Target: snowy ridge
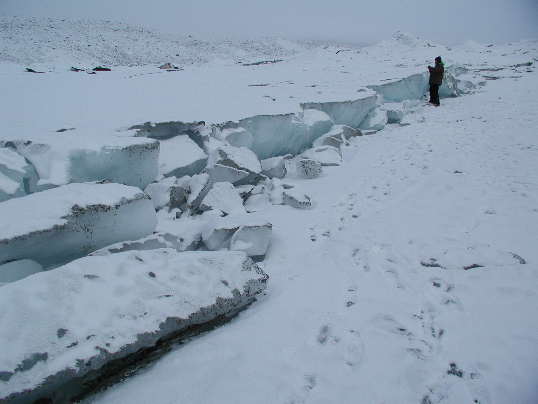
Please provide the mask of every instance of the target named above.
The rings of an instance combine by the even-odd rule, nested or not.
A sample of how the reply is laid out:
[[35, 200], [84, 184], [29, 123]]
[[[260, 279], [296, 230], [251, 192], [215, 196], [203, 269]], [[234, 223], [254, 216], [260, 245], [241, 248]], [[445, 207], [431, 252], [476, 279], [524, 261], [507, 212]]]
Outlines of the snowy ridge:
[[[214, 59], [221, 59], [230, 62], [256, 62], [290, 56], [307, 50], [317, 45], [304, 41], [289, 41], [269, 38], [261, 41], [249, 40], [217, 40], [207, 41], [188, 37], [169, 35], [126, 24], [106, 21], [42, 19], [19, 17], [8, 17], [0, 15], [0, 61], [10, 62], [28, 65], [39, 63], [63, 62], [112, 66], [125, 66], [158, 65], [169, 63], [180, 66], [206, 63]], [[82, 66], [86, 68], [95, 66]]]

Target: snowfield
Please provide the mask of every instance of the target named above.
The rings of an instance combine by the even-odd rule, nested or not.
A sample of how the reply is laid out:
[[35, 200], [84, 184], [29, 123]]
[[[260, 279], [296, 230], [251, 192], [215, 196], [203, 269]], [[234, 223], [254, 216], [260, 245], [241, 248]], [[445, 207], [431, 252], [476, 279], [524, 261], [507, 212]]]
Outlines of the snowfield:
[[[0, 401], [22, 403], [44, 398], [57, 402], [112, 403], [287, 403], [536, 403], [538, 396], [538, 119], [538, 40], [491, 46], [468, 42], [452, 49], [400, 33], [376, 45], [363, 48], [283, 40], [206, 42], [162, 35], [135, 27], [107, 22], [43, 20], [1, 17], [0, 95], [0, 342]], [[441, 54], [447, 70], [439, 109], [427, 104], [427, 65]], [[157, 343], [160, 338], [171, 341], [157, 359], [121, 364], [126, 355]], [[208, 326], [176, 340], [177, 333], [197, 323]], [[92, 71], [95, 66], [110, 67], [111, 71]]]

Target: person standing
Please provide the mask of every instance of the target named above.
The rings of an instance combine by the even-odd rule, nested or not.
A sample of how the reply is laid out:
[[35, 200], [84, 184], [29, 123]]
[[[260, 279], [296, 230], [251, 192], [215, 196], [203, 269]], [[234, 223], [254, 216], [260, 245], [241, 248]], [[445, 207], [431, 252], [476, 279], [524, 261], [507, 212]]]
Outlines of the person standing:
[[444, 64], [440, 56], [435, 58], [435, 67], [429, 66], [428, 65], [428, 69], [430, 73], [429, 83], [430, 87], [430, 98], [429, 102], [436, 106], [440, 106], [439, 95], [439, 88], [442, 83], [443, 76], [444, 72]]

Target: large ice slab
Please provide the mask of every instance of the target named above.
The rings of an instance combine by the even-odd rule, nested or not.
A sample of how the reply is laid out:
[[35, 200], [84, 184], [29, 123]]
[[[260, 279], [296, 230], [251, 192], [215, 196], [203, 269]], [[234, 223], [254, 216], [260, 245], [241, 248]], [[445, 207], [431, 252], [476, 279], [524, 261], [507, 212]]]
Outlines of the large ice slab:
[[0, 346], [7, 348], [0, 351], [0, 400], [9, 399], [18, 394], [17, 399], [28, 402], [44, 397], [54, 398], [64, 383], [98, 369], [111, 360], [121, 358], [144, 347], [152, 346], [160, 339], [194, 325], [203, 323], [232, 312], [248, 303], [259, 293], [265, 289], [268, 276], [242, 252], [192, 252], [178, 253], [170, 248], [150, 251], [132, 251], [103, 256], [85, 257], [53, 270], [37, 274], [0, 288]]
[[428, 82], [429, 78], [429, 73], [420, 73], [409, 76], [403, 79], [393, 80], [389, 82], [378, 85], [373, 85], [367, 86], [383, 96], [383, 101], [393, 103], [411, 99], [421, 99], [428, 90], [429, 88]]
[[300, 105], [304, 109], [314, 109], [325, 112], [332, 120], [336, 124], [349, 126], [353, 128], [357, 128], [367, 116], [370, 111], [378, 105], [378, 98], [376, 94], [368, 93], [362, 98], [348, 101], [336, 102], [327, 102], [305, 103]]
[[151, 234], [158, 222], [153, 204], [147, 195], [138, 188], [117, 184], [76, 183], [2, 202], [0, 206], [0, 263], [22, 259], [31, 259], [46, 267], [63, 263], [83, 256], [95, 250], [117, 242], [142, 238]]
[[132, 186], [136, 186], [142, 189], [155, 179], [157, 175], [159, 144], [157, 140], [144, 138], [127, 136], [123, 137], [111, 135], [105, 136], [90, 134], [85, 135], [67, 132], [31, 137], [18, 137], [0, 142], [0, 147], [8, 146], [27, 159], [35, 168], [39, 177], [36, 189], [31, 189], [32, 192], [75, 182], [86, 182], [106, 180]]
[[181, 135], [169, 139], [161, 140], [160, 144], [159, 165], [158, 174], [168, 177], [173, 176], [180, 177], [186, 175], [191, 176], [195, 174], [199, 174], [204, 168], [207, 162], [207, 156], [203, 150], [192, 140], [186, 135]]

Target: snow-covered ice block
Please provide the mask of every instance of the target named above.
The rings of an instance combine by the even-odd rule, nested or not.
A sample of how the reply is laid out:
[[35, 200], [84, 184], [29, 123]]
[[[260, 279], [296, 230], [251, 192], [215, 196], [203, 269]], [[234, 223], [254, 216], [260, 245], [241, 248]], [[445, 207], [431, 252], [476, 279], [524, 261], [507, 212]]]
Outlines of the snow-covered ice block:
[[264, 257], [270, 244], [272, 232], [272, 224], [268, 222], [258, 224], [245, 224], [238, 228], [236, 232], [232, 236], [230, 240], [230, 245], [229, 249], [232, 251], [243, 251], [250, 257]]
[[[268, 221], [253, 214], [246, 214], [242, 215], [231, 215], [224, 217], [215, 218], [206, 225], [202, 233], [202, 239], [207, 248], [211, 250], [233, 249], [246, 252], [250, 256], [263, 256], [267, 250], [270, 242], [272, 226]], [[238, 231], [241, 233], [234, 237]]]
[[306, 195], [300, 192], [293, 189], [287, 189], [289, 190], [284, 190], [283, 195], [283, 200], [284, 204], [295, 208], [302, 209], [308, 209], [312, 208], [312, 204], [310, 198]]
[[0, 203], [0, 263], [22, 259], [32, 259], [45, 267], [64, 263], [83, 256], [102, 247], [124, 240], [135, 240], [151, 234], [157, 224], [157, 218], [151, 199], [138, 188], [117, 184], [75, 183]]
[[325, 145], [327, 146], [319, 146], [309, 149], [302, 154], [302, 157], [306, 159], [312, 159], [317, 161], [323, 166], [335, 166], [340, 165], [342, 161], [342, 157], [340, 152], [338, 148], [331, 146]]
[[0, 350], [0, 401], [16, 397], [32, 402], [42, 397], [53, 396], [63, 383], [99, 369], [108, 362], [153, 345], [160, 339], [194, 325], [210, 321], [219, 316], [230, 314], [252, 301], [255, 296], [265, 289], [268, 276], [242, 252], [192, 252], [178, 253], [170, 248], [151, 251], [133, 251], [104, 256], [85, 257], [53, 270], [40, 273], [0, 288], [0, 346], [10, 348]]
[[314, 147], [325, 146], [331, 146], [339, 149], [341, 146], [345, 141], [346, 140], [343, 134], [339, 133], [331, 133], [329, 132], [316, 140], [313, 144]]
[[237, 169], [244, 170], [250, 173], [261, 173], [261, 163], [257, 156], [249, 149], [245, 147], [235, 147], [222, 145], [212, 152], [208, 161], [208, 165], [215, 164], [220, 164], [236, 168]]
[[213, 164], [208, 166], [204, 169], [204, 173], [209, 175], [212, 183], [223, 182], [229, 182], [233, 184], [238, 184], [244, 182], [241, 180], [246, 180], [248, 183], [248, 178], [252, 178], [252, 173], [248, 172], [248, 171], [226, 165], [220, 164]]
[[179, 177], [187, 175], [191, 176], [195, 174], [200, 174], [206, 165], [208, 157], [202, 149], [192, 140], [186, 135], [180, 135], [175, 137], [160, 141], [160, 148], [158, 174], [167, 177], [174, 176]]
[[187, 190], [183, 187], [174, 183], [158, 182], [160, 183], [151, 183], [143, 190], [151, 199], [156, 210], [160, 210], [166, 206], [170, 209], [181, 208], [186, 203], [187, 197]]
[[312, 159], [302, 159], [296, 162], [297, 172], [298, 176], [303, 178], [310, 179], [314, 179], [320, 177], [322, 174], [322, 167], [321, 163], [316, 160]]
[[3, 146], [0, 150], [0, 202], [13, 198], [26, 195], [29, 191], [29, 187], [35, 187], [37, 180], [37, 174], [32, 166], [29, 165], [26, 159], [11, 149]]
[[230, 182], [218, 182], [213, 185], [200, 204], [200, 209], [204, 211], [211, 210], [219, 210], [226, 214], [246, 213], [245, 209], [243, 205], [243, 201], [239, 193]]
[[229, 182], [233, 184], [242, 184], [247, 183], [257, 177], [262, 170], [260, 161], [256, 155], [249, 149], [245, 147], [240, 148], [223, 145], [215, 149], [210, 155], [207, 166], [204, 171], [211, 176], [212, 183], [221, 182]]
[[192, 209], [197, 209], [210, 188], [212, 183], [210, 175], [206, 173], [201, 174], [192, 176], [188, 182], [188, 185], [190, 193], [187, 199], [187, 208]]
[[360, 129], [367, 130], [376, 130], [378, 131], [383, 129], [386, 125], [388, 120], [386, 111], [379, 108], [375, 108], [370, 112], [360, 126]]
[[269, 158], [261, 161], [262, 169], [262, 174], [270, 178], [277, 178], [281, 179], [285, 177], [287, 173], [286, 162], [288, 156], [281, 156], [277, 157]]
[[43, 271], [43, 267], [39, 264], [33, 260], [23, 259], [9, 262], [0, 266], [0, 286], [9, 283], [14, 282], [36, 273]]
[[143, 189], [157, 177], [157, 172], [159, 149], [158, 141], [151, 139], [137, 137], [103, 136], [77, 136], [73, 134], [55, 133], [46, 137], [42, 136], [29, 139], [18, 139], [2, 142], [27, 159], [35, 168], [39, 177], [36, 190], [31, 189], [32, 192], [66, 184], [106, 180], [132, 186], [136, 186]]

